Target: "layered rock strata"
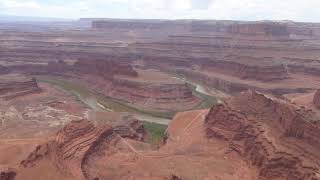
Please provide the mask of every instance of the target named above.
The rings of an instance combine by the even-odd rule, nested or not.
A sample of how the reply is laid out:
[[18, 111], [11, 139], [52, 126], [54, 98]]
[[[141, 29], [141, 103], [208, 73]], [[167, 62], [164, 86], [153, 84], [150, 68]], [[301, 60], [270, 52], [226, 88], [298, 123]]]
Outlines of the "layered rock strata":
[[212, 61], [209, 63], [205, 63], [207, 64], [202, 65], [203, 68], [210, 71], [219, 72], [230, 75], [238, 77], [242, 79], [249, 79], [262, 81], [267, 82], [278, 80], [283, 80], [288, 78], [289, 76], [286, 70], [284, 65], [259, 66], [255, 66], [242, 64], [236, 62], [226, 61]]
[[120, 138], [130, 138], [138, 140], [143, 140], [145, 131], [141, 123], [135, 120], [129, 120], [126, 122], [119, 123], [113, 127], [108, 125], [96, 126], [93, 123], [86, 120], [82, 120], [78, 121], [73, 121], [68, 124], [61, 130], [57, 134], [55, 140], [49, 142], [49, 143], [38, 146], [26, 159], [21, 162], [21, 169], [26, 171], [38, 165], [43, 161], [47, 161], [56, 165], [57, 171], [61, 172], [66, 175], [77, 179], [92, 179], [95, 177], [89, 177], [87, 170], [90, 156], [101, 153], [103, 153], [101, 146], [108, 147], [112, 141], [116, 141]]
[[[178, 110], [184, 110], [192, 108], [200, 103], [200, 99], [194, 96], [191, 90], [187, 85], [182, 83], [170, 84], [163, 83], [159, 84], [150, 82], [141, 82], [129, 80], [125, 78], [118, 78], [114, 76], [120, 76], [134, 78], [139, 78], [136, 70], [128, 63], [116, 62], [113, 57], [106, 58], [104, 59], [97, 58], [89, 59], [78, 59], [75, 63], [71, 65], [62, 60], [49, 62], [48, 65], [19, 65], [11, 67], [15, 72], [37, 75], [43, 75], [62, 76], [72, 81], [75, 81], [109, 97], [129, 103], [158, 111], [165, 111], [173, 109]], [[183, 108], [179, 108], [182, 104], [185, 106]], [[168, 103], [173, 105], [168, 107]]]
[[219, 105], [212, 108], [206, 118], [205, 124], [207, 137], [220, 139], [229, 143], [229, 152], [236, 152], [246, 159], [248, 163], [257, 168], [259, 179], [320, 179], [319, 153], [320, 143], [319, 139], [320, 135], [320, 125], [316, 118], [309, 110], [301, 109], [281, 101], [269, 98], [264, 95], [250, 91], [244, 93], [222, 105]]
[[115, 75], [124, 75], [133, 77], [137, 77], [138, 76], [137, 72], [133, 69], [131, 65], [127, 64], [122, 64], [107, 60], [99, 59], [90, 60], [86, 59], [80, 59], [73, 65], [72, 69], [73, 71], [78, 72], [84, 74], [91, 74], [99, 76], [108, 79], [113, 79], [114, 74]]
[[35, 79], [28, 78], [22, 77], [18, 75], [14, 74], [9, 74], [11, 75], [5, 75], [0, 77], [0, 99], [8, 100], [21, 96], [29, 94], [38, 93], [41, 91]]
[[247, 91], [229, 100], [224, 103], [213, 107], [209, 110], [202, 110], [178, 113], [168, 128], [166, 144], [156, 151], [145, 148], [142, 142], [145, 132], [142, 124], [135, 120], [119, 122], [112, 127], [108, 125], [97, 126], [85, 120], [72, 122], [59, 131], [55, 140], [38, 147], [26, 160], [21, 162], [21, 168], [17, 172], [17, 177], [27, 171], [29, 176], [34, 172], [38, 173], [40, 167], [48, 167], [48, 164], [53, 164], [58, 168], [54, 171], [64, 174], [62, 179], [108, 179], [112, 178], [119, 179], [191, 179], [196, 176], [200, 179], [211, 177], [230, 179], [258, 179], [265, 180], [269, 179], [316, 180], [320, 178], [319, 150], [320, 146], [320, 125], [317, 114], [305, 108], [299, 107], [286, 101], [252, 91]]

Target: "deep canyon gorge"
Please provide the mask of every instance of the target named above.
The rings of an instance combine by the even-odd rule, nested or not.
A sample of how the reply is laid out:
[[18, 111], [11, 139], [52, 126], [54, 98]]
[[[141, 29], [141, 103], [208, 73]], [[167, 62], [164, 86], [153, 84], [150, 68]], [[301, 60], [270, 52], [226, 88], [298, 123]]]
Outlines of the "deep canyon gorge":
[[320, 24], [288, 21], [225, 21], [203, 20], [158, 20], [94, 19], [87, 18], [74, 21], [45, 23], [27, 22], [0, 22], [0, 180], [56, 180], [60, 179], [121, 180], [251, 180], [283, 179], [294, 180], [316, 180], [320, 178]]

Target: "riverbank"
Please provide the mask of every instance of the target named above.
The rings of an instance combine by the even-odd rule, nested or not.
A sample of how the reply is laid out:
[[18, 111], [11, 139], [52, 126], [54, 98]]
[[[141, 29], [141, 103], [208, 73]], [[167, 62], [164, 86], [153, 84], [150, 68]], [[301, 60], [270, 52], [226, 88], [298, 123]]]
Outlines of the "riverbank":
[[[98, 93], [91, 90], [86, 87], [76, 84], [70, 81], [55, 77], [43, 76], [36, 77], [39, 82], [46, 83], [55, 86], [68, 93], [77, 97], [78, 100], [80, 101], [93, 111], [114, 112], [126, 112], [131, 113], [138, 119], [149, 122], [162, 124], [167, 125], [172, 119], [176, 112], [159, 112], [147, 111], [143, 109], [138, 108], [115, 99], [103, 95]], [[204, 88], [202, 86], [180, 79], [178, 79], [188, 84], [189, 88], [193, 91], [194, 95], [201, 99], [201, 103], [196, 106], [190, 110], [207, 108], [212, 106], [217, 103], [217, 99], [204, 92]]]

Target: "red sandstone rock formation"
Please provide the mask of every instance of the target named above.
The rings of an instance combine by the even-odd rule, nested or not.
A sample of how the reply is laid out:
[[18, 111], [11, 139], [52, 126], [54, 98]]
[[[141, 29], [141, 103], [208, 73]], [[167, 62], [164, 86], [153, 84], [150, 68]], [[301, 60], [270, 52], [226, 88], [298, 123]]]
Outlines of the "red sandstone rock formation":
[[135, 77], [138, 75], [136, 71], [130, 65], [126, 65], [113, 62], [114, 61], [99, 59], [80, 59], [74, 64], [73, 69], [74, 71], [79, 72], [83, 74], [91, 74], [100, 76], [106, 79], [113, 79], [114, 74], [115, 75], [123, 75]]
[[[147, 63], [148, 66], [161, 68], [167, 70], [178, 68], [187, 68], [193, 65], [197, 64], [203, 69], [208, 71], [217, 72], [224, 74], [238, 77], [242, 79], [255, 80], [266, 82], [288, 79], [289, 75], [284, 65], [277, 63], [266, 63], [264, 59], [254, 58], [249, 56], [245, 57], [230, 56], [220, 60], [216, 60], [211, 58], [190, 58], [168, 57], [154, 56], [147, 56], [142, 59]], [[243, 61], [250, 61], [248, 62], [241, 62]]]
[[[163, 110], [176, 110], [190, 109], [200, 103], [199, 99], [193, 95], [192, 90], [185, 84], [166, 84], [146, 83], [134, 82], [126, 80], [118, 79], [113, 82], [112, 88], [107, 90], [103, 93], [111, 97], [115, 97], [115, 98], [124, 100], [137, 105], [145, 106], [145, 108], [151, 107], [156, 109]], [[183, 105], [183, 107], [175, 106], [178, 104]]]
[[248, 64], [243, 64], [237, 63], [235, 60], [234, 62], [228, 61], [208, 61], [207, 63], [202, 65], [204, 69], [206, 69], [212, 71], [219, 72], [239, 77], [242, 79], [250, 79], [268, 82], [276, 80], [281, 80], [286, 79], [289, 77], [284, 65], [273, 65], [269, 66], [257, 65], [256, 66]]
[[89, 157], [96, 154], [103, 153], [99, 151], [100, 146], [107, 147], [109, 142], [120, 137], [129, 138], [142, 141], [145, 136], [145, 132], [142, 123], [136, 120], [129, 120], [125, 122], [119, 122], [112, 128], [111, 126], [105, 125], [97, 127], [92, 123], [85, 120], [73, 121], [67, 125], [57, 133], [55, 140], [43, 145], [38, 146], [35, 151], [30, 154], [26, 159], [21, 162], [21, 168], [25, 170], [31, 169], [43, 161], [49, 161], [49, 163], [54, 163], [60, 172], [69, 173], [76, 179], [88, 179], [87, 167], [89, 162]]
[[229, 143], [230, 152], [235, 151], [248, 161], [248, 163], [257, 168], [259, 179], [320, 179], [320, 174], [319, 155], [320, 143], [319, 139], [320, 135], [320, 125], [314, 116], [304, 109], [300, 109], [290, 104], [269, 98], [261, 94], [250, 91], [226, 102], [226, 104], [217, 106], [212, 108], [206, 118], [206, 132], [208, 138], [215, 138], [223, 140]]
[[103, 59], [101, 58], [93, 57], [93, 59], [88, 58], [88, 59], [81, 58], [73, 65], [69, 65], [62, 60], [55, 62], [56, 61], [49, 62], [47, 66], [43, 65], [19, 65], [12, 68], [16, 71], [27, 74], [54, 75], [69, 77], [73, 80], [85, 85], [109, 97], [111, 97], [136, 105], [158, 111], [162, 111], [175, 110], [173, 111], [190, 109], [200, 103], [200, 99], [194, 96], [188, 86], [184, 84], [166, 84], [146, 83], [114, 78], [114, 76], [119, 75], [130, 77], [137, 77], [138, 74], [129, 63], [120, 63], [115, 61], [116, 57], [107, 57]]
[[121, 136], [121, 137], [128, 138], [139, 141], [145, 141], [145, 140], [147, 133], [145, 129], [144, 128], [143, 123], [142, 123], [136, 119], [132, 119], [131, 117], [127, 118], [115, 123], [113, 126], [113, 131], [117, 134]]
[[[73, 121], [62, 129], [58, 134], [55, 140], [45, 145], [39, 146], [22, 164], [21, 172], [29, 171], [29, 176], [42, 166], [46, 159], [51, 159], [49, 164], [54, 164], [58, 167], [57, 171], [66, 174], [71, 174], [73, 179], [113, 178], [118, 179], [181, 179], [194, 177], [194, 173], [203, 179], [211, 177], [230, 179], [290, 179], [294, 180], [307, 179], [315, 180], [320, 178], [319, 150], [320, 146], [320, 124], [316, 115], [311, 111], [296, 106], [285, 101], [266, 96], [256, 92], [248, 91], [208, 110], [179, 113], [168, 129], [168, 138], [166, 143], [159, 151], [137, 150], [142, 144], [135, 145], [144, 135], [143, 127], [138, 121], [132, 120], [127, 123], [119, 122], [113, 128], [107, 125], [98, 127], [87, 121]], [[128, 141], [122, 138], [134, 139], [138, 141]], [[153, 171], [155, 166], [158, 171]]]
[[263, 22], [259, 23], [246, 23], [234, 24], [226, 28], [228, 29], [227, 31], [231, 33], [249, 35], [254, 35], [273, 36], [289, 36], [289, 33], [287, 29], [287, 25], [278, 23], [268, 22]]
[[4, 75], [0, 77], [0, 99], [2, 99], [9, 100], [14, 98], [17, 97], [29, 94], [36, 93], [40, 92], [41, 90], [38, 86], [38, 85], [35, 79], [32, 79], [23, 77], [16, 75], [10, 74], [12, 75]]
[[305, 64], [304, 65], [298, 64], [290, 64], [289, 63], [288, 68], [291, 73], [302, 73], [307, 75], [318, 76], [320, 75], [320, 65], [317, 61], [317, 63], [309, 64], [311, 65]]
[[317, 90], [315, 93], [313, 100], [313, 102], [316, 107], [320, 109], [320, 90]]
[[[133, 21], [127, 20], [118, 21], [112, 20], [94, 20], [92, 23], [92, 27], [96, 29], [121, 30], [132, 30], [136, 31], [147, 30], [154, 30], [171, 31], [182, 30], [179, 32], [184, 32], [188, 31], [195, 32], [208, 32], [212, 31], [216, 32], [229, 33], [249, 35], [278, 36], [288, 36], [290, 32], [288, 30], [288, 24], [284, 23], [270, 22], [248, 22], [226, 21], [165, 21], [131, 20]], [[299, 32], [297, 29], [291, 28], [293, 32]]]

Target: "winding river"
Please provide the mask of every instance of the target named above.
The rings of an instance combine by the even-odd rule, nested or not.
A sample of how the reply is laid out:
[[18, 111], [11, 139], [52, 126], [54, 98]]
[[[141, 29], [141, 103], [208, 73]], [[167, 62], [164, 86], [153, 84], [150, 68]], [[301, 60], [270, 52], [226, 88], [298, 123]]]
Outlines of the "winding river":
[[[107, 97], [101, 95], [91, 91], [85, 87], [74, 84], [71, 82], [60, 79], [49, 77], [36, 77], [40, 82], [47, 83], [55, 86], [77, 97], [77, 99], [83, 103], [87, 106], [93, 111], [99, 112], [103, 111], [110, 112], [131, 112], [134, 117], [143, 121], [151, 122], [166, 125], [168, 125], [171, 120], [172, 119], [160, 117], [153, 115], [150, 113], [144, 113], [144, 111], [140, 111], [133, 107], [124, 104]], [[198, 84], [189, 81], [183, 78], [175, 77], [181, 81], [187, 83], [195, 87], [194, 91], [200, 94], [207, 96], [213, 96], [208, 93], [204, 87]]]

